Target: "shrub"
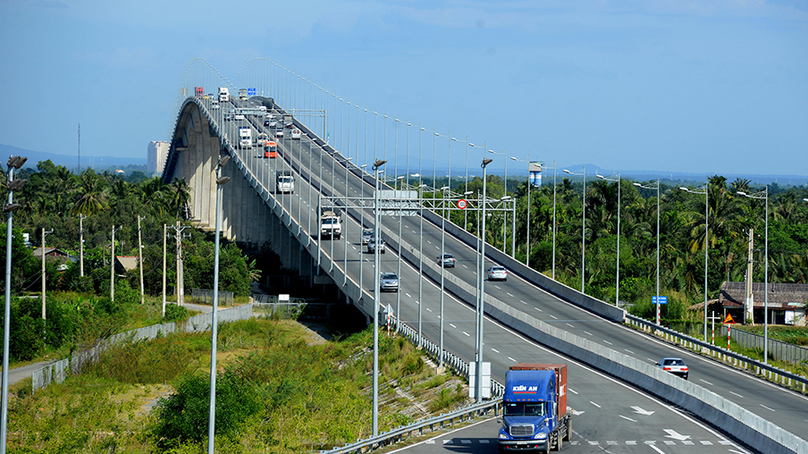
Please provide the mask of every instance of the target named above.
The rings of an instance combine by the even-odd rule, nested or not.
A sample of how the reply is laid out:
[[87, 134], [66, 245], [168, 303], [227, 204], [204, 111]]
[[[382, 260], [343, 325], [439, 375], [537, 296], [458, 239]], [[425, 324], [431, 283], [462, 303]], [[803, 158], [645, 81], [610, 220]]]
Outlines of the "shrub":
[[[165, 399], [160, 399], [156, 407], [157, 419], [152, 431], [160, 447], [167, 448], [189, 441], [198, 443], [207, 438], [208, 431], [210, 396], [210, 381], [209, 376], [197, 374], [182, 378], [175, 392]], [[259, 394], [249, 382], [234, 374], [225, 372], [216, 376], [215, 434], [231, 434], [251, 416], [259, 411], [262, 407], [258, 398]]]

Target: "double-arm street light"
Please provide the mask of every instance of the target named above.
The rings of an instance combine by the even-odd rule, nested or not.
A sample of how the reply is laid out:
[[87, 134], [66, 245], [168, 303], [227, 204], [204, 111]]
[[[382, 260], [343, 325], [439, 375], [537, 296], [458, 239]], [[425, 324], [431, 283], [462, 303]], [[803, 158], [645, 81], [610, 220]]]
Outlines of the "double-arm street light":
[[381, 241], [380, 230], [379, 181], [381, 171], [380, 168], [388, 161], [376, 159], [373, 165], [375, 176], [374, 207], [374, 240], [376, 243], [374, 249], [374, 306], [373, 357], [373, 413], [372, 433], [375, 438], [378, 434], [378, 406], [379, 402], [378, 387], [378, 334], [379, 324], [378, 319], [379, 315], [380, 281], [380, 258], [382, 245]]
[[[764, 270], [764, 364], [767, 364], [768, 354], [768, 288], [767, 290], [768, 278], [768, 200], [769, 196], [768, 191], [768, 186], [766, 186], [763, 191], [753, 194], [749, 194], [738, 190], [737, 194], [754, 199], [765, 200], [765, 227]], [[754, 310], [753, 312], [753, 319], [754, 317]], [[808, 199], [803, 200], [808, 201]]]
[[446, 206], [446, 191], [450, 189], [450, 186], [444, 186], [440, 188], [442, 195], [443, 214], [441, 217], [441, 253], [439, 263], [441, 267], [440, 315], [440, 343], [439, 368], [443, 368], [444, 336], [444, 285], [445, 253], [445, 228]]
[[634, 183], [635, 186], [645, 189], [656, 189], [657, 193], [657, 242], [656, 265], [656, 324], [660, 325], [660, 249], [660, 182], [658, 178], [657, 181], [656, 186], [645, 186], [639, 183]]
[[709, 224], [709, 181], [708, 179], [703, 191], [699, 191], [691, 190], [685, 187], [680, 187], [681, 190], [695, 194], [705, 194], [705, 226], [704, 247], [705, 251], [704, 294], [704, 309], [703, 332], [703, 340], [707, 343], [707, 330], [708, 280], [708, 254], [709, 244], [708, 240]]
[[586, 177], [585, 166], [583, 166], [582, 173], [576, 173], [572, 172], [567, 169], [563, 169], [563, 173], [564, 172], [571, 175], [579, 176], [583, 176], [582, 206], [582, 253], [581, 276], [581, 293], [585, 293], [585, 224], [585, 201], [586, 181]]
[[482, 221], [481, 234], [482, 236], [480, 258], [480, 268], [478, 271], [479, 281], [477, 312], [477, 332], [476, 347], [477, 359], [475, 383], [475, 395], [477, 402], [482, 402], [482, 377], [483, 355], [483, 332], [484, 310], [484, 291], [485, 249], [485, 230], [486, 216], [485, 212], [486, 206], [486, 173], [487, 167], [493, 160], [489, 158], [483, 158], [481, 165], [483, 173], [482, 212]]
[[620, 172], [618, 172], [616, 179], [603, 176], [599, 174], [596, 174], [597, 177], [606, 181], [615, 182], [617, 183], [618, 191], [618, 201], [617, 212], [618, 216], [617, 227], [617, 246], [616, 269], [616, 287], [615, 306], [619, 308], [619, 304], [620, 264], [620, 237], [621, 229], [620, 231], [621, 209], [621, 181]]

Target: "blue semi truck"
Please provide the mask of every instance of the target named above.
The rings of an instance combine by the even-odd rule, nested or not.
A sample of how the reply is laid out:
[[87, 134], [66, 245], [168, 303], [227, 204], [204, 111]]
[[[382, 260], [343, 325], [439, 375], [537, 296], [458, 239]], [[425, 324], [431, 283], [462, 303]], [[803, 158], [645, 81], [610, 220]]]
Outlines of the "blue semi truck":
[[538, 451], [546, 454], [551, 449], [561, 450], [564, 441], [570, 441], [572, 434], [572, 416], [567, 410], [566, 400], [567, 392], [567, 373], [566, 364], [532, 364], [520, 363], [510, 367], [507, 373], [502, 416], [498, 420], [502, 425], [499, 431], [498, 442], [500, 453]]

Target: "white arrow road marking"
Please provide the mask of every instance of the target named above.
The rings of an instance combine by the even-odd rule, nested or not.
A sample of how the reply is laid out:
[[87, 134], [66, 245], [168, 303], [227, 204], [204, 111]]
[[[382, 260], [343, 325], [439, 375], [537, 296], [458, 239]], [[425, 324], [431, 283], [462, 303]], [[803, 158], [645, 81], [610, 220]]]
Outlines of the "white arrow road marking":
[[681, 441], [682, 441], [686, 440], [690, 438], [690, 435], [684, 435], [678, 434], [675, 430], [669, 429], [664, 429], [664, 431], [669, 435], [666, 435], [666, 437], [675, 439]]
[[618, 415], [622, 418], [636, 423], [637, 421], [633, 419], [627, 417], [623, 415]]
[[645, 410], [640, 407], [636, 406], [632, 406], [631, 408], [633, 409], [635, 413], [648, 416], [652, 415], [652, 414], [656, 412], [652, 411], [649, 411]]
[[580, 415], [586, 412], [584, 411], [577, 411], [573, 409], [572, 411], [571, 409], [571, 413], [576, 416]]

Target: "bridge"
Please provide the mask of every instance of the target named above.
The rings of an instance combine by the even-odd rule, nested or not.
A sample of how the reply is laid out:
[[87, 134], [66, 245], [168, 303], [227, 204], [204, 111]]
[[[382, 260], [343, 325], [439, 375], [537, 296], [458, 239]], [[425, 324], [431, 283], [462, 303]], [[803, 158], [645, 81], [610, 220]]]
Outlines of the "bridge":
[[[222, 230], [225, 237], [256, 248], [266, 244], [281, 256], [282, 262], [313, 284], [329, 283], [337, 287], [343, 300], [371, 319], [374, 311], [374, 279], [379, 272], [394, 272], [400, 277], [400, 291], [380, 294], [380, 307], [391, 309], [397, 320], [416, 332], [416, 342], [424, 338], [470, 363], [475, 360], [477, 290], [483, 288], [486, 312], [482, 357], [491, 364], [492, 378], [503, 383], [506, 369], [515, 362], [569, 363], [569, 401], [576, 416], [574, 450], [596, 445], [613, 452], [628, 452], [647, 444], [663, 448], [662, 452], [692, 452], [694, 444], [702, 452], [794, 452], [808, 449], [803, 438], [808, 417], [806, 396], [625, 325], [626, 313], [539, 274], [502, 251], [488, 245], [481, 265], [481, 241], [441, 215], [457, 208], [462, 197], [473, 210], [485, 205], [479, 196], [424, 186], [422, 175], [436, 166], [437, 140], [443, 140], [451, 163], [451, 142], [465, 142], [455, 158], [461, 161], [471, 149], [479, 163], [489, 150], [414, 124], [383, 116], [383, 132], [368, 124], [368, 114], [375, 124], [382, 115], [347, 102], [269, 61], [255, 61], [268, 67], [246, 71], [255, 79], [243, 82], [258, 89], [245, 100], [232, 95], [237, 89], [204, 64], [185, 89], [193, 95], [195, 86], [231, 88], [229, 100], [217, 102], [215, 89], [208, 90], [214, 97], [192, 95], [181, 100], [163, 179], [185, 178], [191, 189], [191, 217], [200, 227], [214, 228], [217, 169], [220, 155], [232, 158], [220, 171], [231, 180], [223, 187]], [[362, 230], [374, 226], [375, 189], [377, 185], [381, 236], [388, 242], [378, 270], [362, 241]], [[655, 361], [667, 356], [684, 357], [691, 370], [689, 383], [667, 375], [652, 366]], [[267, 158], [263, 148], [240, 146], [239, 128], [248, 128], [253, 138], [262, 133], [277, 143], [278, 157]], [[319, 215], [326, 208], [341, 213], [341, 238], [321, 238]], [[505, 266], [510, 274], [505, 282], [479, 281], [480, 270], [496, 264]], [[279, 192], [274, 179], [277, 171], [289, 171], [296, 179], [293, 193]], [[267, 106], [267, 116], [245, 115], [243, 119], [225, 119], [229, 111], [259, 105]], [[512, 207], [507, 198], [484, 202], [487, 209], [506, 214]], [[681, 395], [704, 395], [711, 403], [693, 407], [682, 403]], [[444, 252], [452, 253], [458, 262], [454, 268], [442, 268], [435, 259]], [[375, 160], [387, 160], [381, 168], [388, 175], [377, 180], [372, 169]], [[292, 128], [274, 128], [271, 122], [291, 118]], [[433, 153], [424, 153], [424, 134]], [[291, 129], [300, 129], [300, 138], [292, 138]], [[643, 392], [648, 388], [660, 388], [665, 392]]]

